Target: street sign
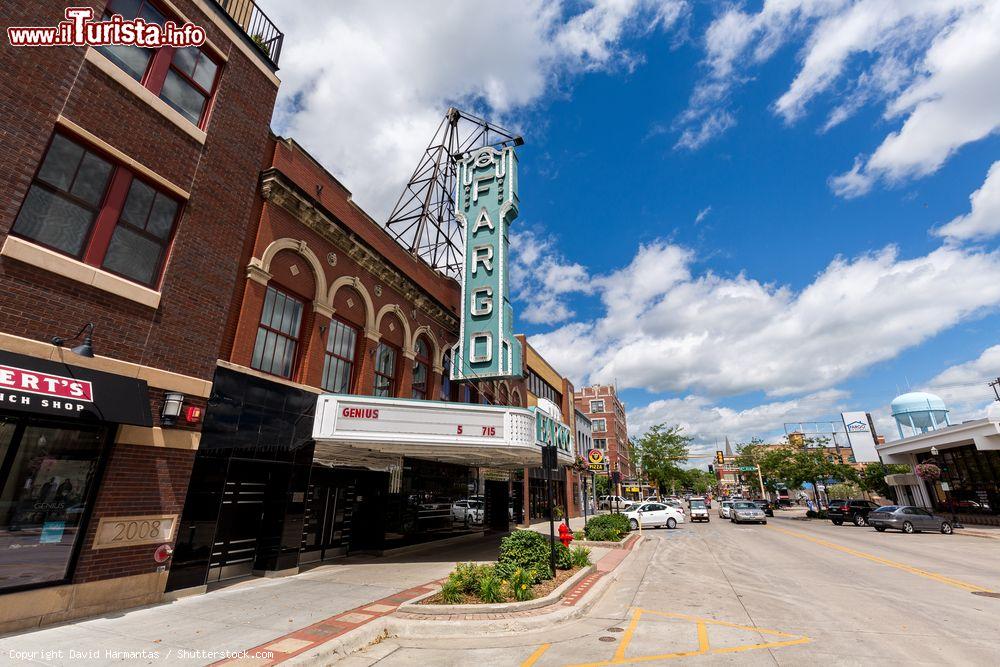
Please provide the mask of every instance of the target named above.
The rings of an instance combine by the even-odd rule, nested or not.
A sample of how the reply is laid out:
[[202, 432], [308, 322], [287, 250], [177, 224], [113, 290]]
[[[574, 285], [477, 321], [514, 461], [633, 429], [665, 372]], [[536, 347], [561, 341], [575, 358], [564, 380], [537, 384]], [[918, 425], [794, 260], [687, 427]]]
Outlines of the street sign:
[[756, 466], [740, 466], [739, 469], [740, 472], [752, 472], [757, 470]]

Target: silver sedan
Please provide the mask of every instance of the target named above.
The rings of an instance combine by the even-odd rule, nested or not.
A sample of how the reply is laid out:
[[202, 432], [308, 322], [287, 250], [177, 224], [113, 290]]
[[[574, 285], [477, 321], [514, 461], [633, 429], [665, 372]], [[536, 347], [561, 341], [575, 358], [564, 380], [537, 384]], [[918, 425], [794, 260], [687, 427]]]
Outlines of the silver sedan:
[[949, 534], [953, 534], [953, 526], [950, 520], [921, 507], [909, 506], [883, 506], [871, 512], [868, 517], [868, 522], [877, 532], [883, 532], [889, 528], [898, 529], [905, 533], [912, 533], [927, 530]]
[[754, 522], [764, 524], [768, 523], [765, 513], [755, 503], [747, 501], [735, 501], [730, 512], [730, 520], [735, 523]]

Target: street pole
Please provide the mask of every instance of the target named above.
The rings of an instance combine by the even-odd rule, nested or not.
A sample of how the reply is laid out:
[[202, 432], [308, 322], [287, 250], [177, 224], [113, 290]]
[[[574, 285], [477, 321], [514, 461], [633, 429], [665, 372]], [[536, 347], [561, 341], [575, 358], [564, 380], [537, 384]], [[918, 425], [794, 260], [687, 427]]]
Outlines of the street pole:
[[584, 527], [588, 520], [588, 510], [587, 505], [589, 504], [589, 500], [587, 496], [587, 486], [586, 479], [587, 481], [586, 473], [581, 473], [581, 481], [583, 489], [582, 497], [583, 505], [584, 520], [585, 520]]
[[758, 463], [756, 466], [757, 469], [761, 492], [761, 498], [764, 500], [769, 500], [766, 496], [764, 487], [762, 479], [762, 475], [761, 470]]
[[[550, 527], [550, 552], [549, 557], [551, 574], [554, 578], [556, 572], [555, 561], [555, 540], [554, 517], [554, 506], [552, 490], [552, 479], [550, 463], [555, 457], [555, 452], [552, 450], [546, 458], [546, 464], [545, 468], [548, 510]], [[554, 450], [554, 446], [548, 445], [547, 449]]]

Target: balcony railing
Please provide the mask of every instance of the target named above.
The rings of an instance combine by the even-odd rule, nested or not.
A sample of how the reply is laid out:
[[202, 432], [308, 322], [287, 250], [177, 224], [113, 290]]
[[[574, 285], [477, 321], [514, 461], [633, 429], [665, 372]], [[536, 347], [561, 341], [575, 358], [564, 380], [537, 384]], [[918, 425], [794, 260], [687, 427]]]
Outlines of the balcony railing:
[[264, 13], [253, 0], [215, 0], [216, 4], [239, 26], [250, 40], [277, 69], [284, 35]]

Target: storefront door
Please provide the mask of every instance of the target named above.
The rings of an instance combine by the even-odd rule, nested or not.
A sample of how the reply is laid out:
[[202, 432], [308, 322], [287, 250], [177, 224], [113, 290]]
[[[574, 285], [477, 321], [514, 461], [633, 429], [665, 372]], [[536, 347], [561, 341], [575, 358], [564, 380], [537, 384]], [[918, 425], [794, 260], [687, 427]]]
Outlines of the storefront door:
[[349, 482], [329, 469], [314, 466], [306, 497], [300, 564], [303, 564], [346, 555], [349, 544], [350, 520], [350, 504], [352, 504], [355, 488], [353, 481]]
[[224, 489], [215, 541], [213, 547], [208, 576], [208, 583], [248, 575], [253, 572], [265, 509], [266, 493], [270, 475], [270, 465], [266, 462], [232, 459]]

